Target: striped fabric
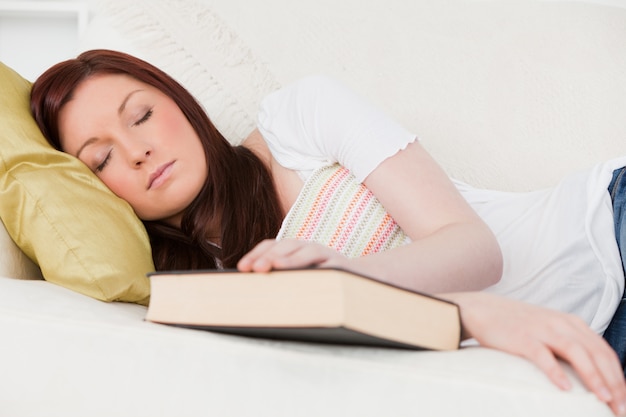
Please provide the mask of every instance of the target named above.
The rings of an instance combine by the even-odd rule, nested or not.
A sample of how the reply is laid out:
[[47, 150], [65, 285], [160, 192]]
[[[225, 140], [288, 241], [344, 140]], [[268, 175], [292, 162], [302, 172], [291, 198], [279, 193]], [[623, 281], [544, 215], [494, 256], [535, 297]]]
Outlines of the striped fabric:
[[370, 190], [356, 180], [350, 171], [338, 164], [322, 167], [314, 172], [306, 182], [296, 202], [285, 219], [278, 235], [277, 239], [292, 238], [317, 242], [328, 246], [349, 257], [357, 257], [386, 250], [409, 242], [409, 239], [386, 211]]

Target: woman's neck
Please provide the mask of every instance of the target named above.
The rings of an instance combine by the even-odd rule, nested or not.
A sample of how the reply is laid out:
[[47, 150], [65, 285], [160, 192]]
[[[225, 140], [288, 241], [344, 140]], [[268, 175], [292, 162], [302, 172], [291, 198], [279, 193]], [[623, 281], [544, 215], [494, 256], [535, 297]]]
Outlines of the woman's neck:
[[259, 130], [255, 129], [243, 142], [242, 145], [251, 151], [264, 163], [273, 179], [276, 188], [283, 213], [284, 216], [294, 204], [303, 186], [303, 182], [296, 171], [286, 168], [279, 164], [274, 158], [265, 140]]

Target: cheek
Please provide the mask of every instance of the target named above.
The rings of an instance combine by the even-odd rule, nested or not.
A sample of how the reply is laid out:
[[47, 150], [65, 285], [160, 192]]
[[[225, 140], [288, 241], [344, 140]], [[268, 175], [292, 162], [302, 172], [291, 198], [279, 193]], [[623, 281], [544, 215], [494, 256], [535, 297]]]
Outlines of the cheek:
[[171, 111], [164, 111], [161, 122], [155, 135], [162, 135], [163, 144], [167, 146], [170, 150], [183, 151], [183, 152], [196, 153], [199, 151], [203, 154], [204, 152], [199, 138], [189, 122], [178, 108], [172, 108]]
[[189, 130], [193, 130], [182, 112], [177, 108], [172, 108], [163, 112], [162, 113], [161, 118], [160, 129], [171, 133], [175, 133], [188, 132]]
[[[124, 176], [112, 174], [108, 172], [103, 172], [99, 177], [100, 179], [114, 194], [130, 203], [132, 207], [133, 195], [137, 195], [137, 191], [133, 189], [132, 185], [128, 176]], [[108, 169], [104, 171], [114, 171]]]

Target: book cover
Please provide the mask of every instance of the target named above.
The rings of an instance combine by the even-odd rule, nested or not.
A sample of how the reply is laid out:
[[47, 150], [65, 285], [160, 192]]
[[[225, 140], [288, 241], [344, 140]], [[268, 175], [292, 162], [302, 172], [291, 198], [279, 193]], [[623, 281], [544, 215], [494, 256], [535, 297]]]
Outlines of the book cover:
[[149, 274], [151, 282], [151, 298], [146, 319], [154, 322], [191, 328], [249, 336], [303, 341], [393, 347], [412, 349], [454, 350], [459, 347], [461, 330], [460, 313], [456, 304], [430, 295], [401, 288], [361, 275], [339, 269], [309, 269], [274, 270], [268, 273], [244, 273], [233, 270], [161, 271]]

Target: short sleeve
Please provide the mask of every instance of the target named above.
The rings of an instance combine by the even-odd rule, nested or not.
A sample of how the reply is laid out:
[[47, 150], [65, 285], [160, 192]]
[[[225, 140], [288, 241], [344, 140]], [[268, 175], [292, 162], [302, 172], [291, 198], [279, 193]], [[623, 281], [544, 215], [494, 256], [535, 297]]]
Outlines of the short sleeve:
[[383, 160], [402, 149], [415, 140], [415, 135], [411, 133], [338, 81], [322, 76], [311, 76], [271, 93], [261, 103], [258, 119], [258, 128], [265, 139], [275, 159], [283, 166], [299, 171], [311, 171], [321, 166], [338, 163], [350, 170], [361, 183]]

